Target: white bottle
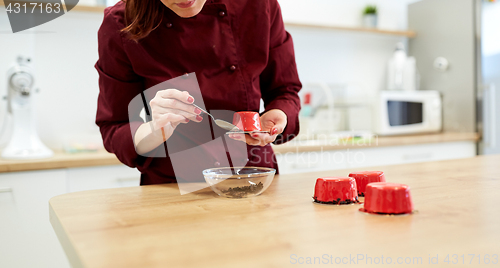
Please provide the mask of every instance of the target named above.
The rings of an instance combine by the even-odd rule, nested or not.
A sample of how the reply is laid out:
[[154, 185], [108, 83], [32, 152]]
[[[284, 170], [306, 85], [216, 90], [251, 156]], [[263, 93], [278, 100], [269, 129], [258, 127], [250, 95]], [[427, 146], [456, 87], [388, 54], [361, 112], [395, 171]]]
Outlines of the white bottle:
[[403, 43], [399, 42], [396, 46], [396, 50], [391, 58], [388, 63], [388, 67], [387, 88], [389, 90], [404, 90], [405, 65], [407, 61], [407, 57]]
[[417, 73], [416, 65], [416, 61], [414, 57], [408, 57], [405, 64], [404, 68], [403, 79], [403, 90], [406, 91], [413, 91], [418, 90], [418, 85], [419, 83]]

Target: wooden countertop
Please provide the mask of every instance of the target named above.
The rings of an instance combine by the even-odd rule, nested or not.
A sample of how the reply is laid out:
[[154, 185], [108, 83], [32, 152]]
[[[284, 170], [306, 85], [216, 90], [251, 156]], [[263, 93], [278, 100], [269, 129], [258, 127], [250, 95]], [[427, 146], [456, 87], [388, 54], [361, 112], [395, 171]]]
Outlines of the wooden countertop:
[[325, 138], [321, 138], [318, 140], [302, 140], [296, 139], [284, 144], [272, 147], [276, 153], [298, 152], [338, 150], [354, 148], [358, 149], [374, 147], [380, 147], [397, 146], [434, 143], [468, 141], [477, 142], [480, 136], [476, 133], [466, 133], [444, 132], [442, 133], [424, 134], [392, 136], [376, 136], [371, 139], [365, 139], [361, 140], [353, 139], [344, 139], [332, 137]]
[[45, 159], [31, 160], [10, 160], [0, 159], [0, 173], [3, 172], [27, 171], [34, 170], [55, 169], [77, 167], [93, 166], [114, 165], [121, 164], [114, 154], [111, 154], [105, 151], [99, 151], [97, 152], [75, 153], [54, 152], [54, 156]]
[[[361, 148], [376, 147], [395, 146], [432, 143], [445, 142], [468, 141], [476, 142], [479, 138], [478, 134], [474, 133], [439, 133], [435, 134], [412, 135], [400, 136], [394, 136], [376, 137], [371, 140], [345, 140], [331, 139], [319, 141], [295, 140], [285, 144], [272, 147], [276, 153], [299, 152], [315, 151], [340, 150], [348, 148]], [[0, 172], [8, 172], [51, 169], [92, 166], [111, 165], [121, 164], [116, 156], [105, 151], [100, 151], [91, 153], [78, 153], [70, 154], [62, 152], [56, 152], [54, 156], [50, 158], [37, 160], [10, 160], [0, 159]]]
[[357, 210], [363, 205], [320, 205], [312, 203], [315, 180], [321, 176], [345, 176], [353, 170], [340, 170], [277, 176], [268, 190], [258, 197], [237, 200], [218, 197], [209, 189], [181, 196], [175, 184], [87, 191], [67, 194], [50, 199], [50, 221], [66, 252], [73, 267], [281, 267], [309, 260], [323, 263], [344, 262], [342, 266], [361, 267], [378, 262], [407, 262], [419, 264], [418, 267], [476, 267], [488, 260], [492, 268], [500, 261], [500, 235], [498, 205], [500, 201], [500, 154], [465, 159], [380, 167], [386, 174], [387, 181], [409, 184], [417, 213], [404, 216], [386, 216], [366, 214]]

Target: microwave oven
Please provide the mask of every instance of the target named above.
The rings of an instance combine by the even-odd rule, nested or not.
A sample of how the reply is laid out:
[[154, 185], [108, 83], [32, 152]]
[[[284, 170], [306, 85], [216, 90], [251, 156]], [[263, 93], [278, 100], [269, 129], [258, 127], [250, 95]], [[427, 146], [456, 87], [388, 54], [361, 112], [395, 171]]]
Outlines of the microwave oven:
[[421, 133], [440, 132], [442, 128], [442, 103], [440, 93], [436, 91], [425, 90], [427, 91], [382, 91], [377, 100], [375, 117], [375, 132], [379, 135], [391, 135]]

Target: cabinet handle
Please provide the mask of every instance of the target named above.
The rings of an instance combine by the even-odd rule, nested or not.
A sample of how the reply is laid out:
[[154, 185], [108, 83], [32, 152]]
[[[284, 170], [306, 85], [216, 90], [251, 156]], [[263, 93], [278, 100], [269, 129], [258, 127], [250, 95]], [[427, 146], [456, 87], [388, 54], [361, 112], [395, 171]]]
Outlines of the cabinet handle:
[[126, 177], [124, 178], [117, 178], [116, 181], [119, 182], [127, 182], [137, 181], [141, 180], [136, 177]]
[[10, 187], [0, 187], [0, 193], [4, 193], [11, 192], [14, 190]]
[[314, 164], [306, 163], [303, 164], [295, 163], [290, 166], [293, 169], [300, 169], [311, 168], [315, 168], [319, 167], [319, 164], [317, 163]]
[[403, 155], [403, 160], [416, 160], [431, 159], [433, 155], [432, 153], [423, 153], [419, 154], [415, 154]]

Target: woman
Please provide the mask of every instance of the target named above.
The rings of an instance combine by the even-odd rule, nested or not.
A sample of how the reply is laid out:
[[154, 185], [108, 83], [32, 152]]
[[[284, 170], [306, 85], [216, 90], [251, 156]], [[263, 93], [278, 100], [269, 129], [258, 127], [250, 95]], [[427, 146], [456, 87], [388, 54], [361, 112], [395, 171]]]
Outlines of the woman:
[[[136, 167], [142, 172], [141, 185], [176, 182], [176, 176], [172, 162], [172, 151], [179, 151], [200, 147], [195, 156], [185, 159], [187, 169], [193, 168], [200, 177], [202, 169], [220, 165], [221, 159], [229, 156], [215, 154], [206, 141], [200, 141], [193, 134], [204, 120], [200, 111], [190, 104], [202, 101], [209, 112], [216, 110], [243, 111], [259, 111], [261, 97], [264, 102], [265, 110], [261, 116], [262, 127], [270, 134], [231, 135], [232, 139], [246, 142], [248, 146], [247, 165], [278, 168], [270, 143], [283, 143], [293, 138], [299, 132], [298, 117], [300, 102], [297, 94], [301, 87], [297, 73], [291, 36], [285, 31], [279, 6], [276, 0], [127, 0], [105, 10], [104, 20], [98, 33], [99, 59], [95, 66], [99, 74], [100, 89], [96, 122], [100, 129], [106, 149], [116, 155], [120, 161], [131, 167]], [[129, 117], [127, 108], [130, 101], [143, 91], [165, 81], [190, 73], [195, 73], [202, 96], [195, 96], [188, 90], [166, 88], [157, 92], [155, 96], [148, 100], [152, 120], [148, 122]], [[170, 144], [166, 157], [144, 157], [148, 152], [152, 156], [165, 140]], [[224, 130], [212, 128], [212, 139], [224, 136]]]

